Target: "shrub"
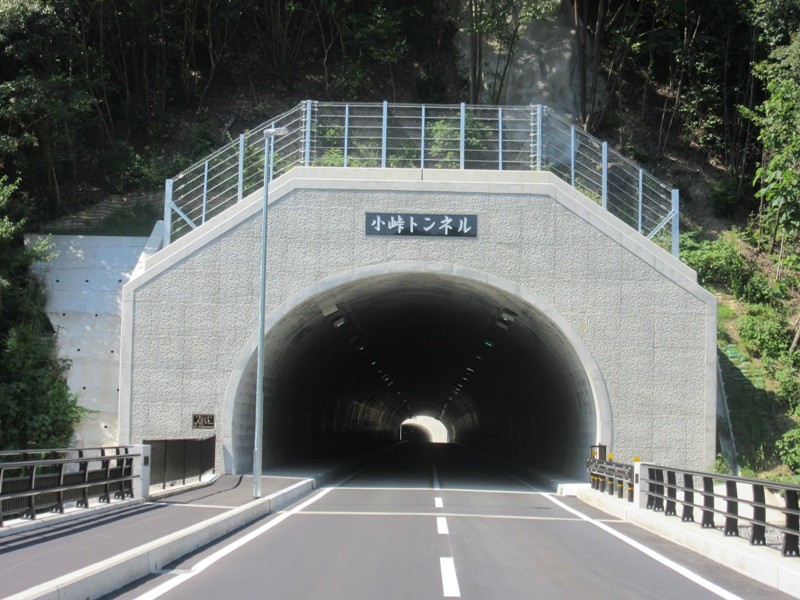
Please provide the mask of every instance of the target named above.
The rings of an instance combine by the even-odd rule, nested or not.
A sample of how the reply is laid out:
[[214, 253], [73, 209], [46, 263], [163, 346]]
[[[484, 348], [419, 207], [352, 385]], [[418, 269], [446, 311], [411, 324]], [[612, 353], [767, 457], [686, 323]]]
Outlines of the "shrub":
[[737, 322], [740, 335], [750, 350], [762, 357], [777, 360], [786, 352], [791, 342], [784, 311], [775, 307], [764, 304], [753, 304], [747, 306], [747, 314], [739, 318]]
[[796, 473], [800, 472], [800, 428], [795, 428], [785, 433], [780, 440], [775, 444], [782, 462]]
[[736, 207], [736, 195], [734, 182], [729, 179], [723, 179], [713, 183], [709, 191], [708, 196], [711, 208], [715, 215], [720, 216], [732, 216]]

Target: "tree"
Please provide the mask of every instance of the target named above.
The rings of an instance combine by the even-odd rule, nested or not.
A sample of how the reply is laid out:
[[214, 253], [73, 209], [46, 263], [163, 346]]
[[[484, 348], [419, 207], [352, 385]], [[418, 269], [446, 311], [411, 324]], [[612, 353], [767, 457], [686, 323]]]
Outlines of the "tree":
[[761, 63], [756, 70], [758, 76], [765, 82], [768, 96], [758, 109], [749, 113], [761, 129], [759, 139], [763, 146], [763, 159], [757, 171], [755, 184], [759, 187], [756, 196], [762, 200], [761, 223], [770, 223], [772, 229], [768, 246], [770, 252], [774, 250], [778, 233], [782, 232], [791, 239], [800, 232], [800, 131], [797, 126], [800, 121], [800, 36], [795, 36], [789, 45], [777, 47], [770, 55], [769, 59]]
[[48, 259], [51, 245], [46, 241], [26, 246], [23, 239], [24, 217], [20, 216], [27, 208], [21, 199], [15, 197], [18, 184], [9, 184], [4, 176], [0, 181], [0, 256], [4, 257], [0, 265], [0, 449], [45, 448], [66, 447], [72, 434], [74, 424], [80, 420], [85, 411], [77, 405], [77, 397], [69, 392], [65, 379], [69, 363], [57, 357], [55, 339], [47, 317], [43, 311], [44, 289], [30, 274], [30, 266], [34, 261]]
[[[556, 14], [559, 4], [559, 0], [466, 0], [466, 26], [464, 30], [468, 37], [468, 78], [469, 82], [468, 97], [469, 103], [476, 104], [480, 103], [487, 74], [486, 67], [490, 69], [488, 74], [489, 82], [490, 103], [500, 103], [507, 73], [513, 58], [521, 27], [535, 20], [552, 18]], [[495, 46], [496, 56], [494, 65], [485, 65], [486, 45], [491, 44]]]

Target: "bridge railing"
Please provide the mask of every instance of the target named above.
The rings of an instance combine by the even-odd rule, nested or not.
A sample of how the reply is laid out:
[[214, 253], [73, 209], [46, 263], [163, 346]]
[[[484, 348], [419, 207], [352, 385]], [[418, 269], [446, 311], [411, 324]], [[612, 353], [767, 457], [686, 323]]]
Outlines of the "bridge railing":
[[215, 453], [216, 435], [205, 439], [176, 439], [146, 440], [142, 443], [151, 447], [151, 453], [150, 486], [160, 485], [165, 490], [169, 484], [180, 483], [185, 486], [187, 479], [195, 479], [200, 480], [204, 474], [215, 471]]
[[[700, 514], [700, 525], [704, 528], [715, 528], [715, 517], [724, 517], [723, 533], [727, 536], [740, 536], [740, 522], [749, 527], [749, 540], [752, 545], [766, 545], [768, 529], [781, 535], [781, 549], [784, 556], [800, 556], [800, 487], [763, 480], [744, 478], [697, 471], [678, 469], [644, 463], [624, 464], [591, 458], [587, 463], [592, 488], [622, 497], [621, 489], [624, 485], [631, 492], [626, 496], [629, 502], [638, 502], [640, 506], [668, 516], [679, 516], [683, 522], [695, 522], [697, 510]], [[767, 501], [768, 493], [772, 501]], [[724, 484], [724, 492], [720, 489]]]
[[[541, 105], [518, 106], [434, 105], [379, 103], [339, 103], [306, 101], [253, 129], [166, 182], [165, 189], [165, 246], [262, 187], [265, 178], [268, 182], [296, 166], [444, 169], [469, 169], [553, 172], [648, 238], [669, 238], [674, 256], [678, 254], [679, 191], [672, 190], [643, 169], [553, 111]], [[264, 130], [274, 127], [287, 127], [288, 134], [265, 141]]]
[[36, 520], [37, 513], [47, 511], [64, 513], [66, 503], [75, 502], [78, 507], [88, 508], [92, 498], [102, 502], [110, 502], [112, 497], [119, 498], [134, 497], [134, 481], [141, 477], [135, 471], [134, 462], [143, 456], [128, 447], [106, 447], [105, 448], [55, 449], [0, 452], [0, 528], [4, 523], [4, 516], [12, 515]]

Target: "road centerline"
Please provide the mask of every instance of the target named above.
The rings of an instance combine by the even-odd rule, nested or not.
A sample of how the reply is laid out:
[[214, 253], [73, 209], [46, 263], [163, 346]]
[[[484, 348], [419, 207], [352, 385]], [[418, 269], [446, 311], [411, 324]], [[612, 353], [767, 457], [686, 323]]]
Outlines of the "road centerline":
[[434, 501], [435, 508], [443, 508], [443, 499], [440, 497], [436, 497], [435, 496]]
[[461, 597], [460, 590], [455, 569], [454, 560], [452, 557], [440, 557], [440, 565], [444, 597]]
[[449, 531], [446, 517], [436, 517], [437, 526], [437, 530], [439, 534], [445, 535], [449, 535]]

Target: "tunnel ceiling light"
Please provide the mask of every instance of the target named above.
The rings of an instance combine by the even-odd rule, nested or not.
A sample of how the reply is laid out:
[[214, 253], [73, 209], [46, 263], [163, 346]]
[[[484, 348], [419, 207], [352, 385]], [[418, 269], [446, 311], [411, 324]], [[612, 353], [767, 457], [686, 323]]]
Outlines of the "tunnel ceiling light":
[[501, 320], [509, 323], [513, 323], [514, 322], [517, 315], [514, 313], [510, 311], [504, 309], [501, 314], [500, 318]]
[[392, 386], [394, 382], [393, 381], [389, 381], [387, 384], [387, 386]]
[[366, 347], [364, 345], [360, 345], [358, 348], [358, 351], [362, 352], [365, 351]]
[[478, 360], [482, 360], [482, 356], [478, 354], [479, 355], [475, 355], [475, 359]]
[[509, 330], [509, 325], [505, 322], [499, 320], [495, 323], [498, 328], [499, 328], [505, 331]]
[[474, 369], [470, 367], [466, 367], [466, 370], [471, 373], [474, 373]]
[[377, 364], [376, 361], [372, 360], [374, 361], [371, 361], [371, 366], [375, 366]]
[[336, 329], [337, 328], [341, 327], [346, 321], [344, 317], [339, 317], [333, 321], [333, 325]]
[[332, 304], [325, 306], [320, 306], [320, 310], [321, 310], [324, 317], [328, 317], [334, 314], [339, 310], [337, 304]]
[[494, 343], [492, 340], [488, 339], [487, 339], [485, 340], [484, 341], [484, 345], [487, 347], [492, 348], [494, 347]]

